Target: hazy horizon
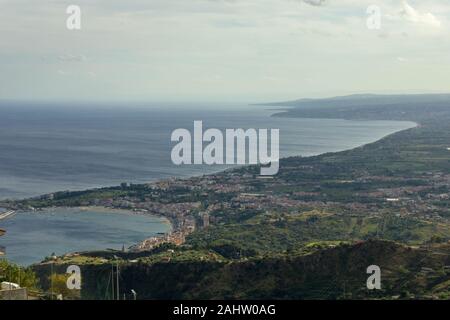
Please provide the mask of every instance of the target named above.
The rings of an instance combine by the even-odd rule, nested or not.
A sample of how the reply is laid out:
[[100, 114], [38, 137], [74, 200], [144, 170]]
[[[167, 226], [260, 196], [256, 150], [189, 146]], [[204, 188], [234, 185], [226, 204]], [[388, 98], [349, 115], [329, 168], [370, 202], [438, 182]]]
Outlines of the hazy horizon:
[[226, 99], [214, 100], [174, 100], [167, 99], [159, 101], [148, 99], [137, 100], [129, 99], [117, 99], [113, 100], [95, 99], [84, 100], [70, 99], [7, 99], [0, 98], [0, 105], [6, 103], [11, 103], [31, 105], [33, 104], [40, 105], [46, 105], [50, 107], [55, 104], [59, 106], [65, 106], [90, 107], [96, 105], [101, 107], [106, 106], [121, 106], [125, 103], [133, 104], [134, 107], [164, 107], [171, 106], [175, 108], [186, 107], [192, 107], [196, 108], [207, 107], [213, 105], [236, 107], [243, 106], [266, 106], [272, 108], [286, 108], [282, 105], [278, 106], [273, 103], [278, 103], [293, 102], [299, 100], [326, 100], [360, 96], [377, 96], [381, 97], [398, 96], [419, 96], [438, 95], [450, 96], [450, 91], [448, 92], [428, 92], [406, 93], [397, 92], [391, 93], [374, 93], [370, 92], [352, 93], [338, 95], [310, 96], [294, 96], [290, 98], [274, 100], [256, 100], [252, 101], [242, 100], [244, 101], [235, 100], [227, 101]]

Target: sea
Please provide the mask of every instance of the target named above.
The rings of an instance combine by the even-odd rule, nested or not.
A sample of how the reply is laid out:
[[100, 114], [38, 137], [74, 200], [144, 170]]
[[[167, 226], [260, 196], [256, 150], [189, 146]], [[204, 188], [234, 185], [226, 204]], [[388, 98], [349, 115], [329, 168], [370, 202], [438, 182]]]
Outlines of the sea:
[[[280, 109], [242, 104], [120, 103], [46, 103], [12, 102], [2, 101], [0, 105], [0, 199], [21, 199], [64, 190], [79, 190], [117, 185], [121, 183], [144, 183], [172, 177], [188, 177], [221, 171], [227, 166], [189, 165], [175, 166], [171, 160], [171, 151], [176, 142], [171, 142], [171, 134], [175, 129], [184, 128], [193, 132], [194, 121], [202, 121], [204, 129], [280, 129], [280, 157], [309, 156], [351, 149], [377, 140], [389, 134], [415, 126], [413, 122], [395, 121], [360, 121], [337, 119], [314, 119], [273, 117]], [[83, 211], [72, 209], [53, 209], [38, 213], [22, 212], [0, 222], [0, 228], [7, 231], [6, 235], [0, 238], [0, 245], [6, 248], [7, 258], [15, 263], [26, 265], [37, 262], [52, 253], [61, 254], [67, 252], [107, 248], [119, 249], [154, 235], [168, 230], [167, 222], [158, 217], [112, 212]]]

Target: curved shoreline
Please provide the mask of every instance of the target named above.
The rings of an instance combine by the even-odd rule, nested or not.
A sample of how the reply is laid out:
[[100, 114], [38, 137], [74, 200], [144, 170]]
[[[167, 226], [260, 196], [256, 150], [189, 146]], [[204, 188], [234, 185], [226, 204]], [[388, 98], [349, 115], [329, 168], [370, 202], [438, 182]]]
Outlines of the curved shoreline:
[[[8, 248], [9, 253], [5, 257], [18, 264], [25, 266], [40, 263], [46, 256], [47, 252], [57, 252], [58, 257], [70, 254], [96, 251], [113, 250], [119, 252], [125, 248], [127, 253], [135, 246], [151, 236], [168, 235], [173, 229], [170, 219], [160, 215], [123, 209], [95, 206], [53, 206], [32, 210], [19, 210], [17, 220], [11, 219], [5, 226], [10, 235], [4, 244]], [[34, 238], [28, 236], [26, 232], [38, 235]]]
[[[296, 156], [306, 157], [319, 155], [323, 153], [346, 151], [381, 139], [384, 135], [383, 131], [388, 131], [388, 135], [405, 129], [401, 123], [396, 126], [395, 122], [408, 122], [408, 120], [395, 120], [389, 125], [390, 119], [350, 119], [343, 117], [318, 117], [286, 116], [293, 107], [271, 107], [269, 108], [243, 110], [243, 114], [248, 116], [251, 111], [255, 112], [262, 111], [260, 119], [265, 119], [261, 128], [280, 128], [284, 132], [282, 138], [287, 141], [280, 159]], [[19, 201], [33, 198], [37, 198], [43, 194], [49, 194], [64, 191], [73, 192], [106, 188], [119, 185], [122, 181], [137, 184], [146, 184], [171, 179], [186, 179], [203, 176], [241, 167], [241, 165], [220, 166], [216, 168], [205, 165], [204, 168], [186, 168], [179, 170], [168, 170], [161, 173], [157, 170], [153, 174], [152, 167], [144, 164], [141, 176], [117, 177], [114, 173], [106, 175], [104, 179], [98, 183], [82, 178], [74, 183], [58, 183], [65, 180], [63, 175], [59, 180], [59, 174], [55, 174], [56, 183], [46, 179], [42, 180], [43, 187], [41, 191], [39, 187], [33, 187], [37, 180], [31, 180], [29, 188], [25, 186], [22, 193], [14, 193], [15, 187], [11, 187], [11, 193], [7, 188], [4, 193], [0, 191], [0, 201]], [[320, 139], [310, 147], [307, 140], [296, 142], [297, 137], [308, 136], [313, 136], [315, 127], [325, 126], [325, 133], [316, 135]], [[236, 128], [248, 128], [254, 126], [258, 127], [258, 124], [252, 124], [251, 118], [245, 124], [237, 125]], [[353, 140], [345, 135], [346, 129], [356, 134], [357, 139], [352, 144]], [[307, 121], [297, 124], [296, 119], [305, 120], [318, 120], [309, 127]], [[363, 128], [365, 122], [369, 122], [367, 130]], [[385, 125], [379, 125], [380, 121], [386, 121]], [[340, 139], [332, 139], [336, 136], [345, 137]], [[334, 136], [334, 130], [340, 134]], [[296, 129], [306, 127], [308, 130]], [[324, 143], [320, 141], [333, 141], [328, 143]], [[170, 161], [170, 150], [167, 150]], [[232, 122], [228, 127], [233, 127]], [[318, 121], [324, 121], [323, 125]], [[337, 120], [334, 124], [332, 120]]]
[[[101, 206], [81, 206], [79, 207], [47, 207], [50, 208], [70, 208], [72, 209], [77, 208], [81, 210], [93, 210], [101, 212], [126, 213], [131, 214], [148, 215], [160, 218], [162, 218], [162, 221], [170, 226], [170, 232], [176, 231], [175, 227], [176, 221], [170, 219], [166, 216], [153, 212], [136, 211], [129, 209], [116, 208]], [[368, 143], [359, 145], [353, 148], [351, 148], [333, 152], [325, 152], [315, 155], [308, 156], [303, 158], [311, 158], [320, 156], [324, 154], [337, 153], [351, 151], [351, 150], [363, 147], [367, 145], [381, 141], [387, 137], [397, 134], [404, 131], [413, 129], [421, 126], [418, 122], [404, 120], [400, 122], [409, 122], [415, 125], [404, 129], [400, 129], [394, 132], [388, 134], [380, 138]], [[217, 174], [232, 170], [238, 169], [240, 167], [245, 167], [249, 165], [242, 165], [244, 166], [234, 167], [226, 169], [221, 169], [213, 172], [196, 175], [192, 175], [188, 177], [175, 177], [171, 179], [181, 180]], [[149, 238], [146, 238], [130, 247], [138, 248], [140, 245], [153, 238], [164, 238], [160, 235]], [[168, 181], [170, 178], [159, 179], [149, 182], [154, 183]], [[281, 114], [287, 113], [288, 111], [271, 114], [270, 117], [277, 117]], [[294, 155], [292, 156], [286, 157], [279, 159], [281, 160], [290, 158], [301, 157], [300, 155]], [[329, 118], [314, 118], [312, 119], [327, 120], [334, 120]], [[81, 191], [95, 190], [103, 187], [99, 187], [92, 189], [86, 189]], [[391, 121], [389, 120], [373, 120], [369, 119], [366, 121]], [[348, 121], [356, 121], [353, 119], [341, 119]], [[291, 117], [294, 118], [306, 118], [300, 117]]]

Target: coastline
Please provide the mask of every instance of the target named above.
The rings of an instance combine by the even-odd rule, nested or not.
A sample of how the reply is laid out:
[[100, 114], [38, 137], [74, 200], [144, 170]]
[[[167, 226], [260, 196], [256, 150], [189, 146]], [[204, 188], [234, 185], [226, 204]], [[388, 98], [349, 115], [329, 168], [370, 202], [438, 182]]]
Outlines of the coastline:
[[[337, 153], [350, 151], [355, 149], [362, 148], [367, 145], [379, 142], [391, 136], [399, 133], [405, 131], [417, 128], [422, 125], [414, 121], [403, 121], [414, 123], [415, 125], [405, 129], [401, 129], [392, 133], [386, 135], [374, 141], [357, 146], [353, 148], [343, 150], [331, 153]], [[241, 168], [250, 166], [248, 165], [242, 165], [231, 168], [214, 172], [186, 178], [173, 178], [178, 180], [188, 179], [205, 176], [212, 175], [221, 174], [235, 170]], [[145, 239], [132, 247], [138, 248], [142, 245], [145, 249], [145, 244], [148, 240], [152, 240], [156, 238], [161, 238], [164, 236], [159, 236]], [[165, 217], [171, 226], [171, 232], [178, 231], [173, 227], [177, 222], [169, 219]], [[309, 158], [318, 157], [324, 154], [328, 154], [330, 152], [325, 152], [323, 153], [306, 157], [304, 158]], [[300, 155], [296, 155], [296, 156], [280, 158], [280, 161], [284, 159], [290, 158], [301, 157]], [[157, 180], [153, 183], [157, 183], [166, 181], [169, 179], [164, 179], [160, 180]], [[164, 217], [164, 216], [157, 213], [151, 213], [154, 215]], [[277, 118], [277, 113], [270, 115]], [[341, 120], [356, 121], [352, 119], [343, 119]], [[377, 121], [390, 121], [388, 120], [374, 120]], [[311, 118], [314, 119], [323, 119], [321, 118]], [[121, 209], [111, 209], [114, 210], [123, 210]], [[368, 121], [374, 121], [372, 120], [365, 120]], [[166, 243], [171, 241], [165, 241]]]
[[[84, 166], [70, 165], [68, 171], [73, 177], [68, 178], [60, 174], [64, 168], [52, 161], [48, 165], [49, 171], [44, 168], [43, 175], [39, 171], [39, 161], [35, 166], [33, 159], [30, 163], [32, 172], [37, 172], [28, 179], [19, 171], [16, 178], [14, 167], [5, 170], [11, 174], [0, 185], [0, 203], [5, 200], [20, 201], [24, 199], [37, 198], [43, 194], [48, 194], [63, 191], [75, 192], [116, 186], [123, 182], [142, 184], [157, 182], [161, 180], [197, 177], [207, 174], [215, 174], [222, 171], [237, 168], [241, 166], [189, 166], [182, 168], [172, 165], [170, 159], [170, 148], [163, 151], [158, 144], [159, 156], [146, 151], [140, 154], [134, 151], [135, 147], [125, 147], [120, 150], [128, 150], [116, 156], [112, 153], [109, 162], [97, 163], [97, 157], [103, 156], [103, 146], [100, 145], [99, 156], [94, 153], [85, 155], [81, 153]], [[304, 157], [315, 156], [324, 153], [345, 151], [369, 143], [376, 141], [386, 134], [406, 128], [402, 123], [369, 121], [366, 128], [366, 121], [357, 121], [343, 117], [337, 116], [332, 119], [325, 117], [282, 117], [278, 115], [288, 113], [292, 108], [280, 107], [254, 108], [245, 108], [232, 114], [231, 120], [241, 114], [242, 121], [224, 121], [216, 115], [207, 118], [209, 125], [215, 125], [220, 129], [225, 123], [228, 127], [245, 128], [281, 128], [281, 138], [282, 142], [280, 157], [285, 158], [300, 155]], [[84, 141], [78, 141], [74, 141], [74, 147], [68, 146], [70, 150], [85, 152], [90, 151], [76, 146]], [[179, 126], [190, 128], [191, 123], [186, 122]], [[106, 146], [105, 154], [115, 145]], [[104, 169], [95, 170], [95, 166], [104, 166]], [[115, 166], [117, 161], [116, 171], [107, 172]], [[167, 138], [170, 138], [170, 132], [166, 132]], [[37, 151], [41, 150], [41, 146], [37, 145]], [[89, 136], [88, 139], [95, 139], [95, 136]], [[195, 108], [192, 116], [197, 115]], [[224, 110], [219, 109], [218, 116]], [[130, 159], [124, 159], [123, 154]], [[159, 163], [165, 157], [165, 162]], [[87, 179], [91, 174], [93, 179]], [[257, 117], [252, 119], [254, 113]], [[154, 132], [148, 131], [149, 135]]]
[[[76, 207], [66, 207], [69, 208], [78, 208], [81, 210], [93, 210], [101, 212], [106, 212], [125, 213], [132, 214], [151, 215], [156, 217], [163, 218], [164, 223], [168, 224], [171, 228], [170, 233], [176, 232], [180, 231], [175, 227], [180, 223], [174, 218], [171, 219], [160, 213], [153, 211], [154, 212], [134, 210], [123, 208], [118, 208], [102, 206], [80, 206]], [[155, 180], [148, 183], [152, 184], [163, 183], [170, 180], [187, 180], [193, 178], [221, 174], [249, 166], [249, 164], [235, 167], [223, 169], [208, 173], [179, 178], [175, 177]], [[401, 132], [419, 127], [420, 123], [405, 120], [404, 122], [410, 122], [416, 125], [405, 129], [400, 129], [396, 131], [371, 142], [347, 149], [334, 152], [325, 152], [320, 154], [308, 156], [303, 158], [312, 158], [331, 153], [335, 154], [345, 152], [364, 147], [364, 146], [381, 141], [387, 137], [397, 134]], [[157, 238], [162, 239], [164, 235], [160, 235], [144, 239], [129, 248], [136, 248], [143, 251], [150, 249], [145, 245], [149, 240], [153, 240]], [[286, 157], [279, 159], [281, 160], [291, 158], [300, 157], [302, 156], [297, 155], [295, 156]], [[278, 117], [280, 113], [275, 113], [270, 116], [273, 117]], [[84, 191], [101, 189], [102, 187], [98, 187], [98, 188], [82, 190]], [[168, 241], [155, 241], [159, 244], [167, 242]], [[184, 243], [184, 234], [183, 236], [183, 243], [177, 240], [177, 244]], [[345, 119], [343, 120], [354, 121], [354, 119]], [[65, 208], [63, 207], [55, 206], [54, 208]], [[388, 120], [374, 120], [377, 121], [390, 121]], [[316, 119], [328, 119], [326, 118], [313, 118]], [[298, 119], [302, 117], [294, 117]]]
[[149, 216], [159, 218], [163, 224], [169, 226], [169, 231], [163, 235], [162, 234], [158, 234], [154, 236], [143, 239], [132, 245], [128, 247], [128, 250], [133, 251], [142, 251], [142, 248], [146, 248], [148, 242], [157, 239], [158, 244], [161, 238], [166, 238], [176, 231], [174, 227], [176, 221], [172, 220], [165, 216], [156, 212], [148, 213], [150, 212], [139, 210], [132, 210], [119, 208], [115, 208], [103, 206], [84, 206], [80, 207], [65, 207], [68, 208], [77, 208], [82, 211], [88, 211], [92, 210], [99, 214], [103, 213], [110, 213], [127, 214], [145, 216]]
[[[353, 148], [342, 150], [335, 152], [330, 152], [335, 154], [343, 152], [347, 152], [353, 150], [364, 147], [371, 144], [377, 143], [389, 137], [404, 131], [415, 129], [421, 126], [421, 124], [415, 121], [411, 121], [405, 120], [404, 122], [409, 122], [415, 125], [408, 128], [399, 130], [381, 137], [381, 138], [371, 142], [357, 146]], [[172, 178], [175, 179], [180, 180], [212, 175], [221, 174], [249, 166], [250, 165], [243, 165], [241, 166], [237, 166], [232, 168], [221, 170], [214, 172], [186, 178]], [[342, 120], [353, 121], [390, 121], [388, 120], [376, 120], [364, 119], [366, 120], [346, 119], [342, 118]], [[145, 245], [146, 241], [156, 238], [154, 237], [143, 240], [134, 247], [139, 248], [139, 245]], [[323, 153], [306, 157], [304, 158], [310, 158], [319, 157], [325, 154], [329, 154], [329, 152]], [[281, 114], [288, 113], [288, 110], [283, 111], [285, 112], [271, 114], [271, 117], [277, 117]], [[280, 162], [284, 159], [292, 158], [301, 157], [300, 155], [295, 155], [295, 156], [280, 158]], [[162, 179], [164, 180], [159, 180], [155, 181], [155, 183], [167, 181], [167, 179]], [[172, 232], [174, 231], [173, 224], [176, 222], [171, 220]], [[326, 118], [310, 118], [313, 119], [328, 119]]]
[[9, 249], [5, 258], [22, 266], [28, 266], [42, 262], [49, 252], [55, 252], [62, 257], [67, 255], [98, 251], [132, 252], [131, 248], [151, 237], [169, 234], [173, 229], [171, 221], [164, 216], [125, 209], [96, 206], [53, 206], [35, 210], [20, 210], [16, 217], [2, 223], [0, 229], [5, 229], [9, 236], [2, 244]]

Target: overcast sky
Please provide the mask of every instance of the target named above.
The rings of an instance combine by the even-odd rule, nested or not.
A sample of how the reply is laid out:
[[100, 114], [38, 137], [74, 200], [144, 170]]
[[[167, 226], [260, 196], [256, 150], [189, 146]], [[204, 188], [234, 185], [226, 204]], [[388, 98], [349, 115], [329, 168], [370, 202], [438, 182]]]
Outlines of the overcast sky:
[[[228, 101], [254, 102], [328, 96], [354, 93], [393, 93], [450, 92], [450, 0], [413, 1], [386, 0], [119, 0], [0, 0], [0, 99], [67, 100]], [[82, 11], [81, 30], [67, 30], [66, 25], [66, 7], [71, 4], [79, 5]], [[380, 6], [382, 15], [380, 30], [371, 30], [366, 27], [367, 9], [371, 4]]]

